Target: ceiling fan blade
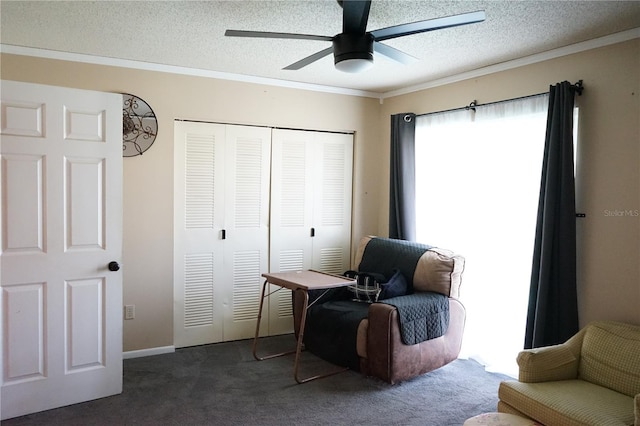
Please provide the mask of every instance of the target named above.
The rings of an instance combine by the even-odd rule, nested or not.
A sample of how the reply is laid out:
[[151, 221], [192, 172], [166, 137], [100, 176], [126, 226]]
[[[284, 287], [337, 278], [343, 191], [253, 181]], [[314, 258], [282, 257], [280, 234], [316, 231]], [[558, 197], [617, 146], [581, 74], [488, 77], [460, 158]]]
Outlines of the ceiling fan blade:
[[435, 30], [475, 23], [484, 21], [486, 16], [484, 11], [476, 11], [467, 13], [421, 21], [394, 26], [371, 31], [375, 41], [381, 41], [409, 35]]
[[374, 42], [374, 51], [383, 55], [391, 59], [403, 64], [408, 65], [413, 64], [419, 60], [413, 56], [392, 47], [378, 42]]
[[225, 36], [238, 37], [261, 38], [297, 39], [312, 40], [328, 41], [332, 41], [332, 37], [326, 36], [317, 35], [299, 34], [290, 33], [270, 32], [254, 31], [232, 30], [225, 30]]
[[333, 53], [333, 46], [323, 50], [315, 53], [282, 69], [285, 70], [298, 70], [305, 66], [306, 66], [332, 53]]
[[371, 3], [370, 0], [365, 1], [359, 0], [344, 0], [340, 2], [343, 8], [343, 33], [351, 33], [364, 34], [366, 30]]

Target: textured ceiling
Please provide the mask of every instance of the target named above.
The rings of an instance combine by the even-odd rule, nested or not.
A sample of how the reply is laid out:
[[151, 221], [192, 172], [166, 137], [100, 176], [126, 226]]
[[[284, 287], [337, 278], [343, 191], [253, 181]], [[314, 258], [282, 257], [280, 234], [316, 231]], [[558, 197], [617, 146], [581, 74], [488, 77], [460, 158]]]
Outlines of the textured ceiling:
[[35, 48], [206, 70], [382, 93], [424, 83], [430, 81], [640, 27], [640, 1], [393, 1], [373, 0], [367, 30], [371, 30], [409, 22], [480, 10], [485, 10], [487, 17], [486, 22], [403, 37], [384, 42], [421, 60], [407, 67], [376, 54], [374, 67], [360, 74], [346, 74], [335, 69], [331, 55], [297, 71], [286, 71], [281, 68], [331, 45], [322, 41], [234, 38], [224, 36], [225, 29], [302, 33], [332, 36], [341, 32], [342, 10], [335, 0], [307, 1], [182, 1], [170, 2], [148, 1], [44, 1], [2, 1], [0, 5], [1, 23], [0, 40], [3, 45]]

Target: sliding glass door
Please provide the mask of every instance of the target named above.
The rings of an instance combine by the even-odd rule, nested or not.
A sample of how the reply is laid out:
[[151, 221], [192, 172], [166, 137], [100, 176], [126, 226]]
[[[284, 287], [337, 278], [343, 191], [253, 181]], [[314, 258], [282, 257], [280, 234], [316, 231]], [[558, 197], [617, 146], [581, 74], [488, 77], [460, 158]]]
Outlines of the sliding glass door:
[[475, 358], [491, 370], [517, 375], [516, 355], [523, 347], [541, 171], [545, 134], [547, 95], [533, 97], [478, 107], [476, 112], [469, 110], [418, 116], [416, 123], [416, 229], [418, 241], [452, 250], [465, 256], [466, 266], [461, 291], [461, 299], [467, 309], [466, 329], [461, 356]]

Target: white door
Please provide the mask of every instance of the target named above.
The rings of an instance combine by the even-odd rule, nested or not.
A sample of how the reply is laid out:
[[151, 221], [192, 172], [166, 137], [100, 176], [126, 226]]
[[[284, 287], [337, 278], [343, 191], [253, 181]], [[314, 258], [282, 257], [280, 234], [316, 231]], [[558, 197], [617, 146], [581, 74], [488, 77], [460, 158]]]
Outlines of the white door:
[[176, 121], [174, 129], [174, 312], [174, 346], [181, 347], [220, 342], [223, 338], [222, 288], [214, 285], [223, 268], [224, 184], [225, 154], [225, 126], [218, 124]]
[[[350, 261], [353, 136], [348, 134], [280, 129], [275, 129], [273, 133], [272, 150], [272, 180], [270, 240], [270, 272], [315, 269], [325, 272], [340, 274], [350, 268]], [[291, 291], [281, 290], [270, 297], [269, 329], [271, 334], [287, 333], [292, 331]]]
[[[262, 281], [261, 274], [268, 271], [269, 188], [271, 128], [177, 121], [175, 125], [174, 222], [174, 346], [181, 347], [247, 338], [254, 336]], [[266, 326], [261, 328], [264, 335], [269, 331]]]
[[[315, 179], [314, 170], [318, 159], [314, 155], [314, 132], [295, 130], [274, 129], [272, 147], [273, 153], [271, 215], [271, 253], [270, 268], [271, 272], [283, 272], [312, 269], [312, 238]], [[290, 295], [278, 295], [286, 303], [290, 300]]]
[[[225, 176], [225, 216], [224, 265], [221, 283], [223, 291], [224, 321], [223, 337], [226, 341], [254, 337], [263, 279], [260, 274], [268, 272], [270, 175], [271, 149], [271, 128], [228, 125], [226, 129], [226, 162], [227, 166]], [[265, 336], [269, 332], [266, 320], [261, 327], [261, 334]]]
[[1, 246], [0, 289], [1, 415], [3, 419], [116, 394], [122, 392], [122, 271], [109, 271], [108, 264], [121, 261], [122, 231], [122, 99], [120, 95], [6, 81], [2, 81], [1, 124], [1, 195], [0, 220]]
[[352, 197], [353, 136], [349, 134], [316, 132], [315, 151], [314, 187], [313, 248], [312, 268], [330, 273], [341, 274], [350, 268], [351, 258], [351, 231]]

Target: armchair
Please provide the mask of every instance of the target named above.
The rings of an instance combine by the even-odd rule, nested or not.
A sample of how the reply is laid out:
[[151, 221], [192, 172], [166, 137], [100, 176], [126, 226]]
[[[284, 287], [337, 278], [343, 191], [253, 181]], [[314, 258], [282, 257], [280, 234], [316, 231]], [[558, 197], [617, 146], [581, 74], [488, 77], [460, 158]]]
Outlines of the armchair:
[[[366, 237], [360, 241], [355, 260], [358, 270], [390, 277], [394, 270], [400, 270], [407, 282], [409, 294], [370, 304], [352, 300], [353, 296], [344, 288], [322, 296], [308, 311], [304, 336], [305, 349], [326, 360], [359, 371], [365, 375], [377, 377], [390, 383], [400, 382], [439, 368], [456, 359], [460, 351], [465, 321], [465, 310], [458, 298], [464, 264], [464, 258], [449, 251], [407, 241], [373, 237]], [[427, 311], [426, 320], [439, 323], [444, 331], [439, 337], [415, 340], [406, 344], [407, 337], [401, 328], [399, 306], [405, 304], [418, 306]], [[294, 326], [297, 337], [299, 330], [302, 296], [294, 294]], [[420, 336], [422, 328], [424, 317], [419, 317], [413, 323]], [[422, 307], [430, 299], [437, 299], [437, 303], [427, 308]], [[318, 294], [310, 296], [310, 303], [317, 298]]]
[[498, 411], [527, 417], [546, 425], [590, 425], [597, 426], [612, 425], [640, 426], [640, 326], [608, 321], [591, 323], [563, 344], [523, 351], [518, 355], [519, 381], [503, 381], [499, 387]]

